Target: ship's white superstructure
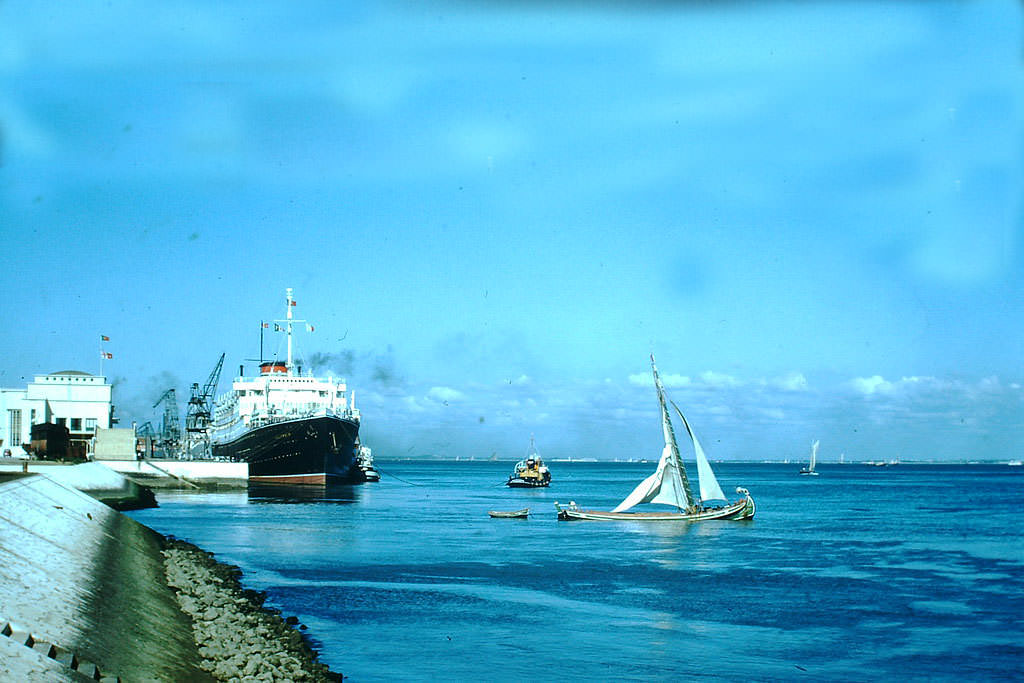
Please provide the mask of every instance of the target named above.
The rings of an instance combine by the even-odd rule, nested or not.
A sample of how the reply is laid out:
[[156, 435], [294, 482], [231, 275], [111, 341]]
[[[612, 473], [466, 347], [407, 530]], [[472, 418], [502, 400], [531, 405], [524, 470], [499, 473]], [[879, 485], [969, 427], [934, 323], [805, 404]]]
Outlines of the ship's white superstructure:
[[345, 379], [322, 379], [311, 376], [299, 376], [287, 374], [284, 365], [279, 363], [263, 363], [260, 376], [252, 377], [236, 377], [230, 391], [218, 396], [213, 418], [212, 440], [216, 443], [230, 441], [250, 430], [270, 423], [319, 416], [335, 416], [359, 421], [359, 412], [355, 405], [355, 395], [347, 395]]

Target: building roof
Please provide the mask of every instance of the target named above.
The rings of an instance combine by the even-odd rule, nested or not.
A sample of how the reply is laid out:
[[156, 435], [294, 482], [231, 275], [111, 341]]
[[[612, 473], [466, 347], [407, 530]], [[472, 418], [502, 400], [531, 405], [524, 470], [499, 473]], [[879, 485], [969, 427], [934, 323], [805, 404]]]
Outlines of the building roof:
[[62, 375], [85, 376], [92, 376], [91, 373], [84, 372], [75, 370], [65, 370], [63, 371], [49, 373], [49, 375]]

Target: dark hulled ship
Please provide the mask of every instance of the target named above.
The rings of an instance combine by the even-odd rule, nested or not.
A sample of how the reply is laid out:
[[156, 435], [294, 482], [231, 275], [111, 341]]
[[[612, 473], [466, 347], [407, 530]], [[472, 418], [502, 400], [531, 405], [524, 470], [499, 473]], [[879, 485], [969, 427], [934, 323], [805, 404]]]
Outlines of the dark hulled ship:
[[292, 360], [292, 326], [306, 321], [293, 319], [292, 289], [287, 289], [287, 317], [272, 324], [287, 335], [287, 360], [262, 362], [258, 377], [236, 377], [230, 391], [220, 396], [215, 407], [210, 438], [213, 456], [249, 463], [249, 481], [256, 483], [318, 485], [361, 482], [367, 480], [357, 462], [360, 417], [343, 379], [320, 378], [296, 372]]

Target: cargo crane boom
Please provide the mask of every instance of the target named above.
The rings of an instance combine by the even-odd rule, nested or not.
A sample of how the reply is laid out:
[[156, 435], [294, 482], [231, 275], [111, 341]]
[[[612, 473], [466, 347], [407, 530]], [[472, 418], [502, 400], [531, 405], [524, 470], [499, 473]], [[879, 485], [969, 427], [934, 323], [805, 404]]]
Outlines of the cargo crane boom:
[[205, 432], [211, 420], [214, 396], [224, 362], [225, 355], [223, 352], [200, 392], [199, 383], [193, 383], [191, 388], [192, 392], [186, 418], [186, 431], [191, 433], [198, 432]]
[[178, 407], [174, 388], [169, 388], [152, 407], [157, 408], [163, 402], [164, 410], [161, 428], [160, 437], [165, 453], [177, 448], [181, 440], [181, 432]]
[[212, 419], [214, 397], [222, 370], [225, 354], [222, 354], [201, 390], [198, 383], [193, 383], [186, 416], [186, 430], [187, 442], [185, 450], [188, 458], [210, 458], [208, 429]]

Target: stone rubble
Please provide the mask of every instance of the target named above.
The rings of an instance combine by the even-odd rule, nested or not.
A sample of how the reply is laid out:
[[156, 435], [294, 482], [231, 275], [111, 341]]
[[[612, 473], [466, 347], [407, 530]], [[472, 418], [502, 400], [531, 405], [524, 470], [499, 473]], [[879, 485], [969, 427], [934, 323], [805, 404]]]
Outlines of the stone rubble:
[[208, 553], [193, 545], [176, 539], [169, 539], [163, 553], [168, 584], [175, 591], [182, 610], [192, 617], [194, 635], [202, 660], [201, 666], [217, 679], [223, 681], [340, 681], [343, 677], [316, 660], [316, 654], [303, 639], [300, 633], [287, 625], [280, 615], [262, 608], [263, 597], [260, 593], [242, 589], [239, 582], [241, 572], [238, 568], [219, 563]]

